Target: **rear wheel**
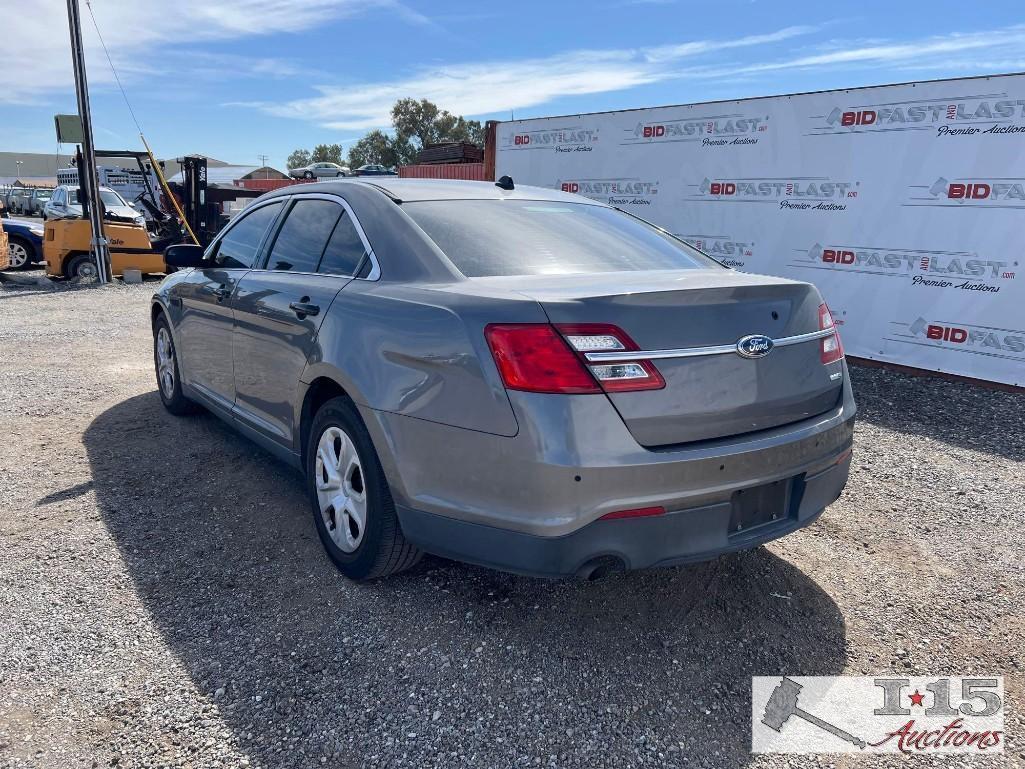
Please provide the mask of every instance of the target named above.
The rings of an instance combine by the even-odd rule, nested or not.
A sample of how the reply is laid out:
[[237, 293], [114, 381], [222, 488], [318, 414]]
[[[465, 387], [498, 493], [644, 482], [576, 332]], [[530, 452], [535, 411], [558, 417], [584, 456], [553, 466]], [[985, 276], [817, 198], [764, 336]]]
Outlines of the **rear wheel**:
[[315, 415], [309, 436], [306, 455], [307, 484], [317, 531], [328, 554], [342, 573], [354, 580], [368, 580], [394, 574], [416, 564], [422, 553], [404, 538], [399, 525], [392, 496], [370, 436], [355, 407], [347, 397], [337, 397], [324, 404]]
[[175, 346], [166, 317], [161, 314], [154, 325], [154, 360], [159, 394], [165, 408], [171, 413], [179, 416], [197, 412], [201, 409], [197, 404], [184, 396], [181, 386], [181, 382]]
[[30, 265], [34, 251], [28, 243], [22, 239], [16, 236], [9, 236], [9, 241], [8, 252], [11, 269], [22, 269]]

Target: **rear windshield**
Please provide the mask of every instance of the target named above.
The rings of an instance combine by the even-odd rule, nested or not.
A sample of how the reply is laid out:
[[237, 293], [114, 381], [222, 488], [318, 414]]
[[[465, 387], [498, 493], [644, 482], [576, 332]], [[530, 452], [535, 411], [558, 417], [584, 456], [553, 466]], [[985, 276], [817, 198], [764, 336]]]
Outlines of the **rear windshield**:
[[718, 263], [679, 240], [640, 220], [617, 210], [595, 205], [527, 200], [458, 200], [409, 202], [401, 207], [427, 234], [466, 277], [593, 273], [627, 271], [690, 269], [718, 267]]

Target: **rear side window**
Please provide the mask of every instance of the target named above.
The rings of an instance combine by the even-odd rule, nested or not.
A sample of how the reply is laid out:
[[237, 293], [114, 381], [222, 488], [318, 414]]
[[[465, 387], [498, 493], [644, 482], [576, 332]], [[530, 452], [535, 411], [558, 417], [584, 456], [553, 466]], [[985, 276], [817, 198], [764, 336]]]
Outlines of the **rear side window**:
[[276, 218], [281, 207], [281, 203], [277, 202], [253, 210], [235, 223], [219, 242], [214, 259], [215, 265], [226, 268], [250, 268], [256, 260], [259, 247], [267, 230]]
[[289, 212], [275, 240], [268, 262], [268, 269], [282, 271], [315, 272], [340, 215], [344, 209], [336, 203], [325, 200], [298, 200]]
[[366, 254], [366, 249], [350, 217], [346, 211], [338, 221], [331, 236], [321, 261], [319, 272], [326, 274], [343, 275], [353, 275], [360, 262]]
[[544, 201], [510, 200], [409, 201], [401, 207], [426, 233], [466, 277], [596, 273], [626, 271], [720, 268], [719, 264], [683, 242], [641, 220], [615, 209], [594, 205]]

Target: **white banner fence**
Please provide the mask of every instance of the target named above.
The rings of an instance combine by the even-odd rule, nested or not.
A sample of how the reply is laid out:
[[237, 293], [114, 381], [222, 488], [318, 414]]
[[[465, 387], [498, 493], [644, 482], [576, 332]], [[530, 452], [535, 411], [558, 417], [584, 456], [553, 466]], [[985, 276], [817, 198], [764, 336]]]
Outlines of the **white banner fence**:
[[1025, 226], [1025, 75], [1006, 75], [505, 122], [496, 128], [496, 177], [509, 174], [517, 183], [564, 189], [622, 207], [665, 228], [736, 269], [809, 281], [818, 285], [840, 326], [848, 355], [1025, 387], [1025, 276], [1021, 275]]

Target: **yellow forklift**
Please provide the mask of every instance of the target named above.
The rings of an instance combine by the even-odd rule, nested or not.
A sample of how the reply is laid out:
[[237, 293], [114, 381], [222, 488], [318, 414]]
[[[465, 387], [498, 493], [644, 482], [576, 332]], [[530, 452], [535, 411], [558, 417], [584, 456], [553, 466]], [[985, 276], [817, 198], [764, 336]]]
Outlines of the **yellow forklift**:
[[[154, 230], [152, 234], [145, 222], [137, 224], [136, 217], [128, 218], [117, 216], [104, 208], [102, 200], [97, 201], [104, 224], [104, 236], [108, 242], [112, 275], [120, 276], [128, 269], [135, 269], [143, 273], [165, 273], [167, 269], [163, 257], [163, 251], [168, 246], [182, 241], [187, 235], [187, 229], [183, 228], [180, 221], [163, 213], [157, 203], [157, 195], [150, 182], [151, 156], [145, 152], [96, 150], [96, 158], [134, 158], [142, 175], [146, 191], [140, 199], [152, 216]], [[45, 224], [43, 251], [48, 276], [87, 279], [96, 279], [97, 267], [91, 252], [92, 227], [88, 215], [88, 207], [93, 202], [86, 199], [86, 188], [80, 184], [78, 192], [79, 202], [69, 204], [81, 205], [82, 215], [74, 218], [48, 219]]]
[[[162, 256], [168, 246], [184, 242], [191, 242], [205, 247], [227, 222], [227, 217], [219, 213], [219, 205], [222, 201], [258, 197], [259, 191], [241, 189], [217, 190], [208, 197], [206, 157], [194, 156], [179, 158], [183, 179], [181, 184], [167, 184], [158, 164], [150, 152], [96, 150], [96, 158], [135, 158], [142, 175], [146, 191], [136, 200], [151, 214], [149, 227], [104, 211], [100, 200], [113, 275], [123, 275], [125, 269], [136, 269], [143, 273], [166, 273], [168, 269]], [[75, 278], [94, 279], [97, 271], [91, 252], [91, 226], [86, 209], [84, 205], [81, 218], [48, 220], [45, 226], [43, 250], [48, 275]], [[175, 211], [176, 215], [165, 214], [158, 202], [159, 198], [150, 181], [150, 170], [158, 175], [168, 207]]]
[[[47, 276], [88, 279], [96, 278], [97, 268], [90, 251], [91, 223], [87, 218], [50, 220], [46, 221], [43, 247]], [[104, 235], [108, 241], [112, 275], [121, 276], [126, 269], [136, 269], [143, 273], [166, 273], [163, 250], [169, 242], [162, 246], [152, 243], [146, 225], [105, 220]]]

